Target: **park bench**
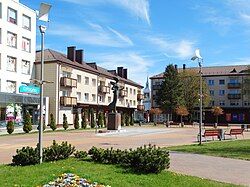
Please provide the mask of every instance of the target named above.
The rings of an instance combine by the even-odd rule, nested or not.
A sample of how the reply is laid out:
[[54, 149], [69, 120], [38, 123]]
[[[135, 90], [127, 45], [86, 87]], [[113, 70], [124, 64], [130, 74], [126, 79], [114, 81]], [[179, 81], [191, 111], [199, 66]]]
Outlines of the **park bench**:
[[224, 139], [225, 139], [225, 135], [229, 135], [231, 137], [234, 135], [237, 140], [237, 135], [242, 135], [244, 139], [243, 131], [244, 133], [244, 128], [238, 128], [236, 129], [230, 129], [229, 133], [226, 133], [225, 131], [224, 135]]
[[[220, 140], [221, 140], [221, 130], [219, 129], [206, 129], [202, 135], [202, 137], [204, 137], [207, 142], [206, 136], [207, 137], [212, 137], [213, 141], [215, 136], [216, 137]], [[198, 133], [197, 139], [199, 140], [199, 135]]]

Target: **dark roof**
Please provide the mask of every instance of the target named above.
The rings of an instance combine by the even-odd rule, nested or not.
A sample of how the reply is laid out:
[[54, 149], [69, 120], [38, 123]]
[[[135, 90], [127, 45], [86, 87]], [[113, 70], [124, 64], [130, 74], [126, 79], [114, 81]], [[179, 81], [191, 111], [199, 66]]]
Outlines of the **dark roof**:
[[[99, 66], [96, 66], [97, 68], [92, 67], [85, 62], [82, 63], [74, 62], [68, 59], [66, 55], [59, 52], [55, 51], [51, 49], [47, 49], [45, 50], [44, 51], [44, 62], [46, 63], [50, 63], [52, 62], [57, 63], [59, 62], [70, 66], [74, 68], [78, 68], [94, 74], [100, 74], [109, 78], [113, 78], [116, 77], [120, 79], [118, 80], [124, 81], [124, 82], [138, 87], [143, 88], [141, 85], [129, 79], [127, 79], [111, 74], [113, 73], [108, 72], [108, 70]], [[37, 51], [36, 54], [36, 58], [35, 63], [40, 63], [41, 59], [41, 51]]]
[[[246, 73], [247, 68], [249, 68], [250, 66], [248, 65], [234, 65], [232, 66], [216, 66], [206, 67], [202, 67], [202, 70], [203, 76], [215, 76], [232, 75], [237, 75], [241, 74]], [[154, 79], [163, 78], [164, 74], [165, 73], [162, 73], [155, 75], [149, 78], [151, 79]], [[186, 68], [186, 71], [199, 71], [199, 67], [189, 67], [191, 68]], [[178, 71], [181, 72], [184, 70], [182, 68], [178, 68]]]

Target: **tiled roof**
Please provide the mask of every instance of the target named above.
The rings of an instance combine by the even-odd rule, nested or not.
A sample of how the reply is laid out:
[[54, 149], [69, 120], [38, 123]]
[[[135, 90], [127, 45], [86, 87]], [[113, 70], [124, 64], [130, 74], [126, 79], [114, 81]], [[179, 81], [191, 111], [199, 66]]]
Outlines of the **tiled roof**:
[[[46, 49], [44, 52], [44, 62], [59, 62], [67, 64], [73, 67], [76, 67], [81, 69], [86, 70], [92, 73], [96, 74], [100, 74], [106, 76], [110, 78], [115, 77], [119, 78], [119, 80], [123, 81], [129, 84], [131, 84], [135, 86], [143, 88], [141, 85], [129, 79], [126, 79], [112, 74], [106, 69], [99, 66], [97, 66], [97, 69], [94, 68], [86, 64], [86, 62], [81, 63], [81, 64], [77, 62], [74, 62], [68, 59], [66, 55], [56, 51], [50, 49]], [[41, 51], [37, 51], [36, 54], [36, 63], [40, 63], [41, 59]]]
[[[247, 70], [248, 67], [250, 67], [249, 65], [236, 65], [232, 66], [216, 66], [206, 67], [202, 67], [202, 70], [203, 76], [214, 76], [231, 75], [238, 75], [242, 73]], [[149, 78], [152, 79], [163, 78], [164, 73], [160, 73], [160, 74], [155, 75]], [[199, 71], [199, 67], [189, 67], [191, 68], [186, 68], [186, 71]], [[184, 70], [182, 68], [178, 68], [178, 71], [181, 72]]]

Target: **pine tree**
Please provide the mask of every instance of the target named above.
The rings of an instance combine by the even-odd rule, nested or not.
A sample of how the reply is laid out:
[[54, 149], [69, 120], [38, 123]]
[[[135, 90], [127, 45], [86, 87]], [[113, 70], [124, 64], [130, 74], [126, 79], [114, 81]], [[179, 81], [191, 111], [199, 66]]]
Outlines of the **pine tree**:
[[29, 133], [32, 129], [31, 117], [30, 116], [29, 112], [25, 112], [23, 120], [23, 130], [25, 133]]
[[81, 126], [81, 128], [86, 129], [87, 125], [86, 116], [87, 118], [87, 111], [84, 109], [82, 117]]
[[79, 115], [77, 111], [76, 113], [74, 123], [74, 127], [75, 129], [79, 129], [80, 125], [79, 124]]
[[63, 114], [63, 128], [66, 130], [68, 127], [67, 117], [66, 114]]
[[103, 128], [104, 124], [104, 116], [102, 112], [100, 112], [98, 118], [98, 126], [102, 128]]
[[12, 134], [14, 130], [14, 121], [8, 121], [7, 124], [6, 128], [7, 126], [7, 132], [10, 134]]
[[124, 126], [125, 124], [125, 114], [123, 112], [121, 115], [121, 126]]
[[57, 127], [55, 121], [53, 114], [51, 112], [50, 117], [50, 128], [54, 131], [55, 131]]
[[91, 128], [95, 128], [96, 124], [95, 118], [94, 115], [94, 111], [92, 107], [90, 110], [91, 124], [90, 123]]
[[130, 125], [130, 116], [127, 114], [125, 114], [125, 125], [128, 126]]

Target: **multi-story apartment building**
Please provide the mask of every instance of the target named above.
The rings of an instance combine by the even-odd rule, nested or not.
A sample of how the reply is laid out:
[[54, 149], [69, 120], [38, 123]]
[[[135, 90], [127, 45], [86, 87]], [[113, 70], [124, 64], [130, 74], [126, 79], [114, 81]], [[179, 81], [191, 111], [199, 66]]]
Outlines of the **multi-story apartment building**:
[[[214, 117], [210, 110], [214, 106], [220, 106], [224, 110], [224, 114], [220, 118], [220, 122], [231, 123], [250, 123], [250, 95], [249, 84], [250, 75], [248, 71], [249, 66], [245, 65], [237, 65], [233, 66], [227, 66], [207, 67], [203, 67], [203, 78], [206, 82], [208, 87], [211, 98], [210, 106], [205, 110], [205, 114], [204, 119], [207, 122], [214, 122]], [[156, 102], [156, 96], [157, 90], [161, 89], [161, 84], [163, 80], [163, 73], [150, 77], [151, 81], [151, 92], [152, 96], [151, 103], [153, 108], [159, 107]], [[179, 68], [178, 71], [189, 70], [195, 71], [199, 72], [198, 68], [186, 68], [184, 63], [183, 68]], [[163, 115], [164, 121], [166, 115]]]
[[[118, 67], [117, 70], [107, 70], [99, 66], [95, 63], [86, 63], [83, 59], [83, 50], [76, 50], [75, 47], [68, 47], [67, 55], [55, 51], [50, 49], [45, 50], [45, 57], [44, 76], [46, 80], [53, 81], [53, 84], [44, 84], [44, 96], [49, 97], [49, 112], [54, 115], [57, 124], [62, 124], [63, 120], [63, 114], [67, 115], [69, 125], [73, 123], [75, 111], [82, 112], [82, 109], [88, 109], [92, 108], [95, 112], [100, 111], [107, 113], [108, 109], [108, 104], [112, 102], [113, 96], [111, 81], [114, 82], [114, 77], [118, 77], [120, 88], [124, 88], [119, 92], [119, 96], [117, 102], [117, 108], [118, 112], [126, 113], [133, 115], [134, 111], [143, 109], [141, 102], [141, 92], [142, 86], [127, 78], [128, 71], [122, 67]], [[38, 80], [40, 76], [40, 61], [41, 53], [39, 50], [36, 54], [35, 70]]]
[[[0, 0], [0, 121], [4, 122], [8, 118], [21, 118], [21, 109], [24, 107], [32, 112], [37, 106], [39, 102], [39, 98], [27, 94], [23, 94], [19, 92], [19, 87], [23, 84], [28, 84], [32, 76], [33, 64], [35, 60], [36, 30], [36, 15], [35, 11], [27, 7], [22, 4], [17, 0]], [[14, 111], [14, 109], [18, 109], [18, 111]]]

